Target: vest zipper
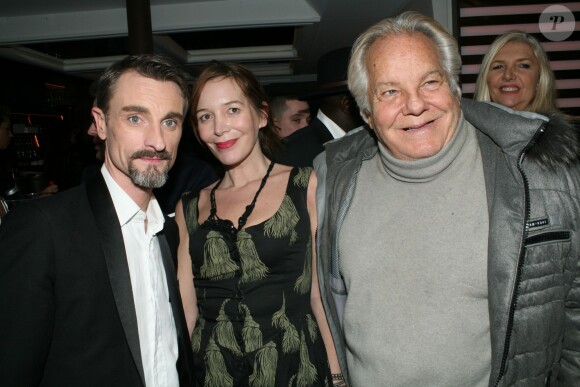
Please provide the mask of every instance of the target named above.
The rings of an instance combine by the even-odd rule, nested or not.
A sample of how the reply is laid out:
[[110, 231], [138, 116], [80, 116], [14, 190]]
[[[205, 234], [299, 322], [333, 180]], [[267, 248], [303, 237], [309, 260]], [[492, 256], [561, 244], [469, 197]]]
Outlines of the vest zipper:
[[522, 150], [518, 159], [517, 167], [523, 180], [524, 188], [524, 226], [516, 273], [513, 295], [508, 314], [508, 319], [502, 359], [497, 379], [494, 386], [498, 387], [501, 380], [505, 375], [509, 353], [515, 310], [517, 306], [519, 294], [521, 277], [525, 258], [525, 242], [529, 232], [528, 220], [531, 212], [529, 200], [529, 184], [528, 179], [523, 170], [522, 164], [528, 149], [535, 143], [538, 138], [545, 130], [547, 123], [543, 123], [542, 125], [532, 138], [526, 147]]

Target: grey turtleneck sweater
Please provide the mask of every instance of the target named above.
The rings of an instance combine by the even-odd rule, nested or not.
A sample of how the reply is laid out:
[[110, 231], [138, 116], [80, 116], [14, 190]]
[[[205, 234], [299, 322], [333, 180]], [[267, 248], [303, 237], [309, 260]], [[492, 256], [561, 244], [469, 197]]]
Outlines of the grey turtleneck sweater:
[[347, 362], [353, 386], [488, 386], [491, 356], [488, 307], [487, 268], [488, 213], [481, 156], [474, 128], [461, 117], [458, 128], [451, 141], [435, 156], [417, 161], [396, 160], [383, 145], [375, 157], [363, 163], [358, 176], [355, 194], [339, 235], [339, 253], [341, 257], [341, 271], [348, 289], [348, 298], [345, 309], [344, 326], [347, 343]]

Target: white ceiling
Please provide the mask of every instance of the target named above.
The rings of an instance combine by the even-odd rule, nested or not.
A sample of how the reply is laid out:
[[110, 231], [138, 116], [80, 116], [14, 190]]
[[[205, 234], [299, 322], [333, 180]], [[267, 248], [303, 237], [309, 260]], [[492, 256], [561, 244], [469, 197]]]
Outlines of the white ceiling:
[[[355, 38], [370, 25], [381, 19], [412, 8], [433, 16], [433, 7], [442, 3], [451, 4], [449, 0], [233, 0], [150, 0], [151, 21], [155, 51], [172, 57], [184, 65], [194, 65], [204, 63], [212, 59], [245, 62], [264, 82], [275, 83], [311, 81], [315, 79], [316, 61], [319, 56], [335, 48], [352, 45]], [[0, 9], [0, 56], [10, 60], [23, 62], [88, 78], [94, 78], [97, 74], [122, 55], [110, 55], [105, 51], [94, 57], [70, 58], [63, 59], [45, 52], [24, 47], [30, 44], [86, 40], [89, 45], [94, 39], [124, 37], [128, 34], [126, 3], [121, 0], [3, 0]], [[234, 35], [239, 29], [289, 26], [295, 28], [294, 39], [286, 45], [256, 46], [249, 40], [246, 47], [227, 47], [218, 49], [186, 50], [169, 36], [175, 33], [200, 31], [231, 30]]]

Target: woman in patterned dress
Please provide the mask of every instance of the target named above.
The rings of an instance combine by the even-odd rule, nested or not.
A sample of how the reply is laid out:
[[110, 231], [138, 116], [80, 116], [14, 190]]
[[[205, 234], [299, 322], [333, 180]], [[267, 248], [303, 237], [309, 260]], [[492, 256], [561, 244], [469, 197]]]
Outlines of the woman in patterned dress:
[[316, 226], [315, 189], [316, 177], [311, 168], [294, 168], [272, 162], [270, 157], [280, 142], [268, 110], [266, 94], [252, 73], [240, 65], [213, 62], [200, 74], [192, 93], [192, 119], [196, 136], [212, 153], [221, 164], [225, 172], [222, 179], [198, 192], [185, 193], [176, 209], [176, 219], [181, 234], [178, 255], [178, 275], [183, 304], [192, 338], [197, 385], [209, 387], [244, 386], [332, 386], [334, 374], [341, 374], [318, 290], [314, 241]]

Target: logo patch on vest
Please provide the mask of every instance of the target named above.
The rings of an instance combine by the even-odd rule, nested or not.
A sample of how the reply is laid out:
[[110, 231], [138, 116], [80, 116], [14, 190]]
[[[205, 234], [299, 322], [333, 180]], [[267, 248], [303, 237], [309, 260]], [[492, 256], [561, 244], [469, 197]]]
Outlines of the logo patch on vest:
[[526, 223], [527, 228], [530, 229], [542, 228], [548, 226], [549, 226], [550, 223], [548, 218], [540, 218], [542, 219], [537, 219], [531, 220]]

